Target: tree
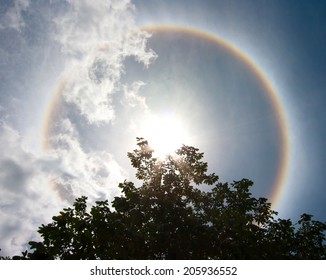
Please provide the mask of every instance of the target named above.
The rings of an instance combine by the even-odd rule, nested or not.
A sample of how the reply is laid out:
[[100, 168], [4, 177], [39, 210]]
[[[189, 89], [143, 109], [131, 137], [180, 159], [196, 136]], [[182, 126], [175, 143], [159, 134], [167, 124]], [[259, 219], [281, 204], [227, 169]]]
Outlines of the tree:
[[128, 154], [132, 165], [136, 170], [136, 177], [143, 183], [139, 188], [129, 180], [119, 184], [122, 194], [114, 198], [111, 204], [107, 201], [99, 201], [87, 212], [87, 198], [83, 196], [75, 200], [72, 208], [64, 208], [49, 224], [41, 226], [38, 231], [43, 239], [41, 242], [29, 241], [31, 249], [13, 258], [20, 259], [326, 259], [325, 233], [326, 223], [313, 220], [311, 215], [303, 214], [297, 224], [293, 224], [291, 220], [277, 219], [277, 213], [271, 209], [271, 205], [266, 198], [254, 198], [250, 192], [250, 188], [253, 184], [250, 180], [244, 179], [229, 184], [219, 182], [217, 174], [207, 174], [208, 166], [203, 160], [203, 154], [196, 148], [184, 145], [173, 155], [169, 155], [163, 160], [155, 158], [152, 150], [147, 141], [142, 138], [137, 138], [139, 148]]
[[[10, 257], [6, 256], [0, 256], [0, 260], [10, 260]], [[1, 248], [0, 250], [1, 252]]]

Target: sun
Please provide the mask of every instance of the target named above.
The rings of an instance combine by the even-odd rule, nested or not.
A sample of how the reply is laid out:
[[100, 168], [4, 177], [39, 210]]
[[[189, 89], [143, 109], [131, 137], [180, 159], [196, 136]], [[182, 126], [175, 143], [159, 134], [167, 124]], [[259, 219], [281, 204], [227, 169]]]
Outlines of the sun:
[[188, 145], [190, 141], [190, 137], [187, 132], [186, 123], [179, 118], [175, 114], [169, 113], [163, 113], [165, 114], [153, 115], [144, 121], [141, 131], [141, 135], [148, 141], [150, 146], [154, 149], [154, 156], [162, 158], [169, 154], [174, 154], [174, 152], [184, 144]]

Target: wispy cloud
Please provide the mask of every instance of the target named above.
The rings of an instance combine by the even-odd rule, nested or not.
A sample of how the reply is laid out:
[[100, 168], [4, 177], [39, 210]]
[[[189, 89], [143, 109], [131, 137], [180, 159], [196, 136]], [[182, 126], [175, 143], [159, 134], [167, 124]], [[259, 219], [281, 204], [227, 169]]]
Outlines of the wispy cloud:
[[[79, 131], [81, 127], [104, 125], [110, 126], [115, 118], [123, 117], [125, 113], [117, 114], [115, 106], [137, 110], [148, 110], [145, 99], [139, 92], [144, 84], [140, 81], [132, 81], [128, 84], [124, 84], [121, 78], [125, 72], [124, 61], [130, 57], [147, 67], [156, 56], [154, 52], [147, 49], [146, 44], [149, 34], [137, 28], [135, 21], [135, 9], [130, 0], [66, 0], [66, 12], [62, 15], [58, 12], [54, 22], [56, 44], [60, 44], [66, 63], [63, 74], [67, 82], [62, 94], [64, 98], [64, 109], [69, 113], [58, 116], [55, 120], [57, 126], [49, 138], [50, 146], [43, 154], [34, 153], [29, 141], [23, 137], [27, 133], [19, 130], [16, 126], [9, 124], [5, 114], [9, 113], [4, 106], [0, 105], [0, 110], [3, 116], [0, 120], [0, 144], [2, 148], [0, 159], [0, 186], [1, 190], [0, 211], [0, 242], [1, 254], [19, 254], [29, 240], [37, 238], [36, 230], [43, 223], [49, 222], [51, 217], [77, 197], [81, 195], [87, 195], [92, 203], [95, 200], [110, 199], [119, 192], [117, 184], [125, 179], [128, 175], [110, 151], [99, 148], [95, 149], [82, 142], [85, 131]], [[6, 20], [0, 20], [1, 29], [9, 27], [19, 30], [26, 24], [23, 19], [23, 14], [30, 6], [29, 1], [17, 0], [6, 12]], [[69, 115], [70, 110], [75, 113]]]
[[124, 95], [122, 100], [122, 104], [133, 108], [138, 106], [139, 107], [142, 109], [148, 109], [148, 106], [147, 106], [145, 97], [141, 95], [140, 94], [139, 92], [142, 86], [143, 87], [145, 84], [141, 81], [137, 81], [128, 86], [124, 86], [123, 91], [124, 89]]
[[127, 173], [119, 165], [111, 154], [105, 151], [85, 151], [81, 145], [78, 133], [72, 123], [69, 119], [64, 119], [59, 122], [60, 126], [55, 135], [50, 139], [52, 149], [48, 152], [54, 156], [61, 159], [60, 169], [61, 173], [55, 175], [52, 179], [56, 190], [64, 200], [70, 200], [82, 195], [88, 196], [91, 201], [110, 198], [117, 194], [117, 185], [127, 177]]
[[68, 56], [71, 59], [67, 67], [66, 73], [69, 81], [64, 91], [66, 101], [75, 105], [79, 108], [81, 114], [92, 124], [108, 123], [115, 118], [114, 105], [112, 101], [112, 97], [121, 87], [120, 80], [121, 76], [124, 72], [124, 60], [128, 57], [134, 57], [138, 62], [143, 63], [146, 67], [155, 57], [154, 52], [146, 48], [146, 42], [149, 34], [137, 28], [136, 27], [134, 17], [134, 7], [129, 0], [95, 1], [88, 1], [84, 0], [78, 1], [68, 0], [71, 6], [71, 10], [61, 17], [55, 20], [59, 31], [56, 37], [57, 41], [61, 44], [63, 50]]
[[19, 132], [3, 121], [0, 124], [0, 145], [4, 148], [0, 160], [0, 186], [1, 190], [0, 211], [0, 246], [5, 254], [19, 254], [28, 240], [38, 238], [36, 231], [39, 226], [43, 223], [49, 222], [52, 216], [65, 206], [71, 204], [74, 199], [82, 195], [88, 196], [90, 204], [97, 200], [103, 200], [111, 198], [119, 193], [117, 185], [125, 179], [128, 175], [111, 154], [105, 151], [86, 151], [82, 148], [78, 134], [74, 126], [69, 119], [65, 119], [60, 122], [60, 129], [52, 139], [52, 149], [42, 155], [37, 155], [31, 152]]
[[49, 156], [40, 157], [30, 152], [26, 146], [19, 132], [3, 121], [0, 124], [0, 146], [3, 147], [0, 162], [0, 185], [1, 189], [0, 212], [0, 245], [4, 252], [19, 253], [24, 243], [28, 240], [36, 235], [36, 228], [44, 221], [48, 219], [63, 206], [63, 202], [48, 189], [48, 181], [51, 174], [58, 173], [59, 159]]
[[30, 5], [30, 1], [28, 0], [17, 0], [13, 2], [13, 5], [8, 8], [5, 13], [3, 17], [0, 21], [0, 28], [12, 28], [18, 31], [23, 27], [25, 26], [25, 23], [23, 17], [23, 13], [27, 10]]

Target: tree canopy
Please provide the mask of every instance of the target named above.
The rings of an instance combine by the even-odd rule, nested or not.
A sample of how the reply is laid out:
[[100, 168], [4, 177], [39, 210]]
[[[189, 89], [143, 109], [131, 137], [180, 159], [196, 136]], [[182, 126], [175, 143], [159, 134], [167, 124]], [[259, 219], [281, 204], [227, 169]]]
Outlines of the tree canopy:
[[136, 170], [136, 177], [143, 183], [137, 188], [133, 182], [125, 181], [119, 184], [122, 193], [111, 201], [98, 201], [88, 211], [87, 200], [85, 196], [76, 199], [72, 207], [63, 209], [58, 215], [53, 217], [51, 223], [41, 226], [38, 231], [43, 240], [39, 242], [29, 241], [30, 250], [23, 252], [21, 256], [15, 256], [14, 259], [326, 259], [326, 250], [325, 239], [326, 223], [314, 220], [312, 215], [302, 214], [298, 222], [294, 223], [289, 219], [281, 219], [277, 217], [278, 213], [272, 210], [271, 205], [266, 198], [254, 198], [249, 190], [254, 183], [247, 179], [226, 183], [219, 182], [217, 174], [208, 174], [208, 165], [203, 160], [203, 154], [196, 148], [189, 146], [183, 146], [173, 155], [169, 155], [163, 160], [153, 157], [153, 150], [145, 139], [137, 138], [139, 148], [127, 154]]

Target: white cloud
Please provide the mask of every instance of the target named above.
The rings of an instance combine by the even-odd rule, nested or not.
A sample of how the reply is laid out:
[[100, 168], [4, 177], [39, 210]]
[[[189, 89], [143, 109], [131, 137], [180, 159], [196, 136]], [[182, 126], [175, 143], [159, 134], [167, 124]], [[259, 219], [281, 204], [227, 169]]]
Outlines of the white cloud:
[[147, 67], [155, 57], [154, 52], [146, 49], [146, 42], [149, 34], [137, 28], [135, 24], [134, 15], [134, 8], [129, 0], [93, 1], [79, 0], [81, 1], [69, 0], [72, 10], [65, 15], [55, 20], [59, 31], [56, 38], [61, 45], [63, 50], [71, 60], [67, 67], [66, 75], [68, 81], [64, 93], [66, 101], [77, 106], [84, 117], [92, 124], [108, 123], [115, 118], [114, 106], [112, 102], [112, 96], [121, 89], [120, 79], [124, 71], [124, 60], [128, 57], [134, 57], [138, 62], [142, 63]]
[[19, 132], [4, 122], [0, 122], [0, 144], [3, 148], [0, 160], [0, 187], [1, 191], [0, 212], [0, 246], [2, 255], [7, 255], [19, 254], [23, 249], [27, 241], [38, 238], [37, 229], [41, 224], [50, 222], [52, 216], [57, 214], [64, 207], [71, 204], [74, 199], [82, 195], [88, 196], [90, 204], [97, 200], [111, 199], [119, 193], [118, 183], [123, 181], [127, 176], [126, 172], [121, 168], [112, 155], [104, 151], [85, 151], [81, 146], [76, 130], [69, 119], [65, 119], [60, 124], [60, 132], [51, 138], [53, 148], [43, 155], [36, 155], [30, 152]]
[[124, 95], [122, 100], [122, 104], [133, 108], [138, 106], [142, 109], [148, 109], [148, 106], [147, 106], [145, 97], [140, 95], [139, 91], [145, 84], [141, 81], [137, 81], [128, 86], [124, 86], [123, 91], [124, 89]]
[[[40, 225], [51, 221], [51, 216], [55, 215], [80, 195], [87, 195], [91, 204], [95, 200], [110, 199], [119, 192], [117, 184], [126, 178], [127, 174], [111, 153], [83, 145], [77, 127], [90, 125], [110, 124], [117, 116], [123, 118], [125, 114], [116, 114], [113, 100], [114, 94], [121, 93], [120, 102], [133, 110], [147, 109], [146, 100], [139, 92], [144, 83], [137, 81], [125, 86], [120, 80], [124, 72], [124, 60], [130, 56], [147, 67], [156, 55], [150, 50], [146, 50], [146, 42], [149, 35], [136, 27], [134, 19], [134, 7], [129, 0], [113, 0], [109, 1], [91, 0], [65, 0], [72, 6], [66, 14], [55, 19], [57, 30], [56, 40], [60, 44], [67, 59], [67, 65], [63, 74], [67, 82], [63, 94], [67, 111], [76, 106], [80, 115], [66, 113], [63, 118], [55, 119], [58, 126], [53, 134], [49, 136], [50, 147], [45, 154], [40, 155], [32, 152], [31, 143], [18, 131], [0, 119], [0, 144], [2, 148], [0, 156], [0, 187], [1, 191], [0, 210], [0, 241], [1, 255], [19, 254], [24, 248], [24, 244], [30, 240], [37, 238], [37, 229]], [[24, 26], [23, 13], [29, 6], [29, 1], [17, 0], [12, 8], [7, 10], [7, 25], [18, 30]], [[1, 114], [7, 113], [0, 105]], [[25, 128], [25, 136], [30, 128]], [[0, 25], [5, 26], [0, 19]], [[88, 125], [84, 123], [86, 118]]]
[[[58, 166], [59, 161], [51, 157], [46, 157], [42, 159], [28, 151], [20, 134], [6, 123], [2, 121], [0, 124], [0, 144], [2, 148], [0, 162], [0, 187], [1, 191], [0, 212], [0, 246], [3, 251], [2, 254], [18, 254], [23, 248], [23, 244], [32, 238], [36, 237], [36, 231], [42, 222], [49, 221], [50, 217], [56, 213], [63, 205], [62, 201], [49, 190], [48, 183], [49, 175], [58, 168], [57, 167], [52, 170], [51, 166]], [[49, 172], [44, 172], [47, 168]]]
[[61, 165], [62, 174], [53, 178], [57, 190], [63, 199], [69, 200], [84, 195], [88, 196], [91, 202], [111, 198], [119, 192], [117, 187], [118, 183], [123, 181], [127, 177], [127, 173], [120, 166], [111, 154], [105, 151], [85, 151], [81, 146], [78, 134], [74, 126], [69, 119], [65, 119], [60, 122], [59, 129], [56, 134], [50, 139], [52, 148], [49, 152], [62, 160]]
[[12, 28], [17, 30], [18, 32], [23, 26], [24, 28], [25, 24], [23, 17], [23, 13], [27, 10], [30, 5], [30, 4], [29, 0], [16, 0], [11, 7], [8, 8], [4, 16], [0, 22], [0, 28]]

